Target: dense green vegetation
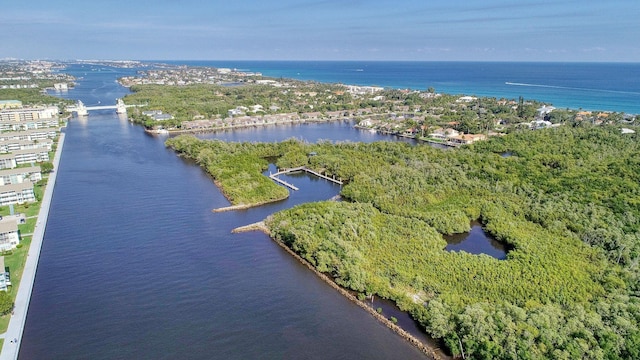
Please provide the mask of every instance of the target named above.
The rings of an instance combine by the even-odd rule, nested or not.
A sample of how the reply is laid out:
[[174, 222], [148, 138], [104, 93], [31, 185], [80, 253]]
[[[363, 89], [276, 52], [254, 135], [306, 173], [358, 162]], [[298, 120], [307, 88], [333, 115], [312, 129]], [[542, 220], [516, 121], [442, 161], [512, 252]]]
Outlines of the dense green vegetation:
[[[199, 116], [208, 119], [219, 117], [226, 117], [228, 110], [241, 106], [248, 107], [255, 105], [263, 105], [263, 110], [254, 114], [259, 115], [264, 114], [312, 111], [328, 111], [350, 109], [354, 107], [348, 94], [335, 95], [333, 92], [344, 89], [335, 85], [312, 83], [308, 84], [300, 82], [305, 92], [295, 95], [293, 90], [287, 90], [267, 85], [259, 85], [227, 86], [208, 84], [197, 84], [184, 86], [136, 85], [131, 87], [133, 93], [126, 96], [123, 100], [129, 104], [148, 104], [144, 109], [160, 110], [173, 115], [174, 119], [159, 122], [166, 127], [173, 126], [179, 128], [182, 121], [191, 120]], [[132, 109], [129, 114], [133, 120], [144, 125], [148, 128], [153, 127], [157, 122], [141, 114], [142, 109]], [[275, 110], [268, 109], [273, 106]]]
[[[345, 179], [342, 195], [347, 201], [306, 204], [273, 215], [267, 222], [274, 236], [322, 271], [331, 274], [339, 284], [365, 294], [373, 294], [394, 300], [400, 307], [410, 312], [433, 336], [442, 340], [451, 353], [481, 359], [551, 359], [640, 359], [640, 309], [639, 294], [640, 226], [640, 139], [637, 134], [622, 135], [618, 128], [582, 126], [520, 132], [452, 151], [443, 151], [426, 146], [411, 146], [404, 143], [380, 143], [304, 144], [293, 140], [277, 144], [239, 144], [201, 141], [189, 136], [172, 139], [169, 144], [217, 173], [251, 171], [258, 176], [269, 158], [281, 167], [305, 166]], [[489, 233], [512, 247], [505, 260], [444, 251], [443, 234], [466, 231], [474, 219], [479, 219]], [[203, 161], [198, 158], [213, 158], [238, 156], [247, 161], [238, 167], [233, 161]]]
[[[516, 124], [533, 120], [540, 103], [535, 101], [513, 100], [483, 97], [468, 101], [459, 101], [460, 96], [398, 89], [386, 89], [368, 93], [349, 93], [343, 85], [287, 80], [287, 85], [283, 87], [248, 83], [238, 86], [228, 86], [209, 84], [173, 85], [131, 85], [132, 93], [123, 98], [127, 104], [148, 104], [143, 108], [133, 108], [128, 111], [130, 119], [150, 129], [160, 127], [173, 130], [182, 130], [183, 122], [198, 119], [233, 119], [228, 114], [229, 109], [245, 109], [242, 114], [255, 117], [286, 113], [298, 113], [304, 119], [306, 113], [320, 113], [322, 117], [331, 112], [340, 111], [357, 120], [367, 119], [371, 127], [382, 131], [402, 134], [411, 129], [412, 136], [424, 137], [429, 134], [429, 130], [441, 127], [454, 128], [465, 133], [484, 133]], [[143, 114], [143, 110], [158, 110], [172, 115], [174, 119], [157, 121]], [[250, 110], [254, 105], [261, 105], [261, 110]]]
[[75, 101], [63, 99], [42, 93], [42, 89], [32, 88], [34, 89], [0, 89], [0, 100], [19, 100], [25, 105], [50, 105], [71, 104]]
[[269, 152], [259, 154], [254, 151], [246, 151], [241, 147], [219, 141], [203, 142], [192, 136], [182, 136], [167, 140], [167, 145], [185, 156], [194, 160], [210, 174], [221, 188], [224, 194], [233, 205], [254, 205], [279, 200], [288, 197], [288, 191], [277, 185], [271, 180], [261, 174], [268, 168], [268, 163], [264, 158], [270, 156]]

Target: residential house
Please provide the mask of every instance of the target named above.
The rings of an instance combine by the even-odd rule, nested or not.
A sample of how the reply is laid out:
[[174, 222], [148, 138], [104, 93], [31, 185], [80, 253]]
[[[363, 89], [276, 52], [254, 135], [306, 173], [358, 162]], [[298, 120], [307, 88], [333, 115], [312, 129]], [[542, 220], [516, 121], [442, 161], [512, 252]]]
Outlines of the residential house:
[[438, 128], [433, 131], [433, 132], [429, 134], [429, 137], [445, 141], [451, 136], [458, 136], [459, 132], [453, 129], [447, 128], [448, 129]]
[[0, 122], [0, 131], [18, 131], [45, 128], [53, 127], [57, 128], [60, 126], [58, 118], [45, 118], [41, 119], [38, 119], [26, 121], [10, 121]]
[[[18, 226], [15, 221], [0, 221], [0, 250], [3, 251], [14, 249], [20, 241]], [[4, 264], [0, 264], [0, 273], [5, 271]]]
[[6, 185], [17, 184], [29, 181], [33, 183], [40, 181], [42, 179], [41, 170], [40, 166], [33, 166], [31, 167], [25, 167], [10, 169], [0, 170], [0, 186]]
[[476, 97], [468, 96], [462, 96], [455, 101], [459, 103], [461, 102], [468, 103], [478, 99]]
[[54, 106], [49, 107], [37, 108], [18, 109], [14, 109], [4, 110], [0, 111], [0, 122], [19, 121], [31, 121], [42, 118], [52, 118], [57, 116], [59, 111], [58, 107]]
[[1, 186], [0, 187], [0, 206], [8, 205], [13, 204], [19, 204], [35, 202], [36, 200], [33, 188], [33, 184], [29, 181], [25, 181], [21, 183]]
[[11, 154], [7, 154], [5, 155], [0, 155], [0, 169], [12, 169], [16, 167], [17, 165], [15, 161], [15, 157]]
[[20, 150], [28, 150], [43, 149], [48, 151], [52, 151], [53, 141], [50, 139], [46, 139], [37, 141], [25, 140], [14, 140], [10, 140], [0, 141], [0, 153], [5, 153], [12, 152]]
[[555, 107], [551, 106], [543, 105], [543, 106], [537, 109], [537, 114], [536, 118], [541, 120], [545, 120], [552, 111], [556, 109]]
[[450, 136], [449, 135], [448, 140], [450, 144], [455, 146], [460, 145], [466, 145], [471, 144], [478, 141], [485, 140], [486, 140], [486, 135], [482, 134], [465, 134], [461, 133], [461, 134], [454, 136]]
[[9, 154], [14, 156], [15, 161], [17, 165], [27, 164], [32, 163], [49, 161], [50, 160], [49, 156], [49, 152], [45, 149], [27, 149], [23, 150], [18, 150]]
[[21, 131], [10, 132], [6, 132], [0, 133], [0, 141], [13, 140], [28, 140], [32, 141], [37, 140], [54, 139], [57, 135], [56, 127], [49, 129], [37, 129]]

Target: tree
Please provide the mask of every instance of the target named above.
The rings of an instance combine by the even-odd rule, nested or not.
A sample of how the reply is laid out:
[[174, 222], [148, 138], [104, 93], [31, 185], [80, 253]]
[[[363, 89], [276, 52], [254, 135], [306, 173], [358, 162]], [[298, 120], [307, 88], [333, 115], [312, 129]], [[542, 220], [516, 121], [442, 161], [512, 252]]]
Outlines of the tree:
[[13, 310], [14, 303], [11, 297], [7, 292], [1, 290], [0, 295], [0, 315], [5, 315], [9, 313]]
[[44, 173], [49, 173], [53, 171], [54, 167], [52, 163], [50, 162], [41, 162], [40, 165], [41, 171]]

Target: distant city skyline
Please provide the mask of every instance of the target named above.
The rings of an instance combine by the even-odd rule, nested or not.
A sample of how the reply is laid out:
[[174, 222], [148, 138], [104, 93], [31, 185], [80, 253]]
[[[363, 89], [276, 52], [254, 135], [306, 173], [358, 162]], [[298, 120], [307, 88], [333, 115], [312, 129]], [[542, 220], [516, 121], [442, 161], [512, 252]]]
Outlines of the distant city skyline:
[[640, 62], [640, 3], [635, 0], [614, 0], [606, 2], [593, 0], [527, 1], [519, 2], [498, 0], [476, 1], [447, 0], [390, 2], [375, 0], [325, 0], [307, 1], [283, 0], [276, 3], [255, 1], [131, 1], [114, 0], [106, 2], [32, 0], [34, 1], [5, 3], [0, 14], [0, 40], [4, 47], [0, 57], [30, 59], [235, 60], [404, 60], [427, 61], [551, 61]]

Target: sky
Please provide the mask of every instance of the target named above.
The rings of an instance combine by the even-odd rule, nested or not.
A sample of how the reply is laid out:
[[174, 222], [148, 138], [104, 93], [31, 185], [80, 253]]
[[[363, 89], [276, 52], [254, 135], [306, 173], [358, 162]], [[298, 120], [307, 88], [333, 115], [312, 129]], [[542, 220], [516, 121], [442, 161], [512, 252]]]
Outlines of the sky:
[[3, 1], [0, 19], [0, 58], [41, 59], [184, 60], [405, 60], [428, 61], [549, 61], [640, 62], [640, 1], [636, 0], [521, 0], [402, 0], [392, 1], [370, 0], [262, 0], [105, 0], [101, 1], [83, 0]]

